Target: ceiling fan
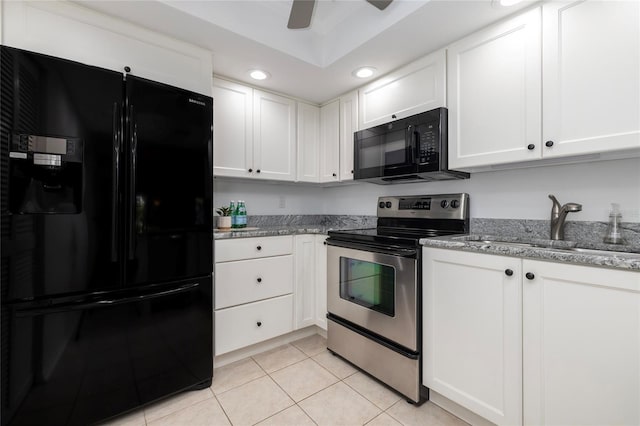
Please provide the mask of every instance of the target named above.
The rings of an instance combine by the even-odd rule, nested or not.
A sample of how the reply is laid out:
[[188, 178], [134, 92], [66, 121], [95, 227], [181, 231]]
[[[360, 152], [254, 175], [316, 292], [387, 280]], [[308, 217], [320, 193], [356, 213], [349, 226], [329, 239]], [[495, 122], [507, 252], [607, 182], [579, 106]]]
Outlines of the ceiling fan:
[[[287, 27], [290, 29], [301, 29], [309, 27], [315, 3], [315, 0], [293, 0], [293, 2]], [[366, 1], [380, 10], [384, 10], [393, 0], [366, 0]]]

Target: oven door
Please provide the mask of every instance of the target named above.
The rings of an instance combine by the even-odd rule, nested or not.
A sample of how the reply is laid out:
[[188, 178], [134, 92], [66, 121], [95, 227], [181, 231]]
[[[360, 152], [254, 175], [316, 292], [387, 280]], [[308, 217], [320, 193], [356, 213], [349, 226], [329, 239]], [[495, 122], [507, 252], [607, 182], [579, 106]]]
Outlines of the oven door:
[[327, 298], [328, 312], [417, 353], [417, 318], [418, 314], [417, 275], [418, 254], [416, 249], [400, 249], [394, 250], [377, 248], [369, 250], [356, 244], [347, 244], [340, 241], [340, 246], [333, 245], [329, 239], [327, 255]]

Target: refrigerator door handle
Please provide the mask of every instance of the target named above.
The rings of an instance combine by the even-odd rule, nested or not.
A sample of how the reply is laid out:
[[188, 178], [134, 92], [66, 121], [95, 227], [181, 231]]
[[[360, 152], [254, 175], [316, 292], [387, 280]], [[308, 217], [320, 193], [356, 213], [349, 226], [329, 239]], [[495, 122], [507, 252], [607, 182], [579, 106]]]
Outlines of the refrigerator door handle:
[[197, 282], [183, 285], [179, 287], [167, 290], [139, 295], [121, 298], [92, 301], [80, 300], [48, 305], [44, 307], [34, 307], [30, 308], [16, 309], [15, 313], [16, 317], [28, 317], [48, 314], [62, 312], [91, 309], [114, 306], [134, 302], [139, 302], [161, 297], [188, 292], [198, 287], [201, 284]]
[[130, 177], [129, 181], [130, 185], [129, 195], [130, 199], [129, 214], [128, 225], [128, 260], [135, 260], [135, 255], [136, 243], [135, 239], [136, 203], [136, 178], [137, 144], [137, 126], [134, 115], [134, 106], [131, 105], [129, 114], [130, 126], [130, 165]]
[[120, 160], [121, 138], [120, 113], [117, 102], [113, 104], [113, 116], [112, 165], [112, 200], [111, 223], [112, 227], [111, 238], [111, 262], [118, 262], [118, 231], [119, 225], [118, 221], [120, 176]]

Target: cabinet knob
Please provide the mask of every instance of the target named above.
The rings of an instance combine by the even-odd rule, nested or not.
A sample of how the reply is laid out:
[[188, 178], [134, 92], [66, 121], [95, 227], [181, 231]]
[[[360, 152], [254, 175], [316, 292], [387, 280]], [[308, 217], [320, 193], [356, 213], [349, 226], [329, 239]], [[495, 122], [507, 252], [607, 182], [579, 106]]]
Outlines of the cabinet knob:
[[351, 170], [351, 174], [354, 174], [354, 172], [355, 171]]
[[262, 323], [263, 322], [259, 321], [256, 323], [258, 327], [261, 327]]
[[260, 283], [262, 282], [262, 278], [258, 277], [260, 278], [257, 278], [257, 282]]
[[394, 113], [392, 116], [393, 119], [396, 119], [397, 117]]
[[337, 177], [337, 174], [335, 173], [332, 174], [333, 177]]
[[261, 171], [262, 170], [258, 169], [257, 168], [256, 173], [260, 173]]
[[259, 252], [262, 248], [261, 246], [257, 246], [256, 248]]
[[527, 147], [528, 150], [533, 150], [535, 147], [535, 145], [533, 144], [529, 144]]
[[509, 269], [507, 269], [506, 268], [505, 273], [508, 276], [512, 276], [513, 274], [513, 270]]
[[253, 170], [254, 169], [250, 168], [249, 167], [248, 172], [253, 172]]
[[554, 142], [550, 140], [548, 141], [546, 141], [545, 146], [548, 147], [552, 147], [554, 144]]
[[325, 241], [322, 242], [324, 243], [322, 244], [327, 245], [327, 242]]
[[525, 276], [528, 280], [532, 280], [536, 277], [535, 276], [533, 273], [529, 272], [525, 274]]
[[124, 70], [126, 73], [130, 73], [131, 72], [131, 68], [129, 66], [125, 66], [124, 69]]

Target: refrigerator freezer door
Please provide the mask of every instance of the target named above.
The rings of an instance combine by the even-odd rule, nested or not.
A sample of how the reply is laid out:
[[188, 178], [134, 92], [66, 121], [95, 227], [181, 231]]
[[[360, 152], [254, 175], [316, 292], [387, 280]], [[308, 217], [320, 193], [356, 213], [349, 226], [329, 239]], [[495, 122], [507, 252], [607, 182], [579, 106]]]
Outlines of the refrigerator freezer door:
[[212, 348], [212, 306], [211, 277], [200, 280], [191, 280], [158, 287], [152, 292], [122, 291], [120, 297], [53, 304], [48, 306], [14, 306], [7, 318], [12, 324], [11, 332], [6, 337], [9, 349], [4, 354], [2, 376], [6, 380], [1, 407], [2, 424], [59, 425], [88, 425], [185, 389], [210, 386], [213, 365]]
[[1, 95], [2, 101], [0, 125], [1, 144], [2, 282], [4, 301], [45, 297], [76, 293], [106, 290], [120, 286], [121, 274], [118, 263], [117, 212], [111, 204], [117, 192], [117, 150], [121, 137], [120, 110], [123, 96], [121, 74], [65, 60], [1, 46]]
[[127, 286], [133, 286], [210, 275], [213, 269], [212, 246], [212, 184], [212, 98], [131, 76], [126, 76], [126, 89], [128, 173], [127, 190]]

